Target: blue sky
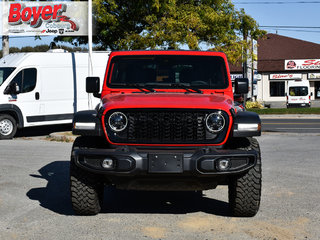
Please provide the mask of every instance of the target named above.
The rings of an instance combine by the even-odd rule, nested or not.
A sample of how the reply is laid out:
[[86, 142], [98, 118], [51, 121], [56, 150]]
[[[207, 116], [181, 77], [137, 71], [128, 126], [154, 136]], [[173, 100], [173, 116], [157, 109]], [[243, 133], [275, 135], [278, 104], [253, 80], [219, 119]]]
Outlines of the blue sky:
[[[244, 8], [245, 12], [256, 20], [260, 26], [292, 26], [315, 27], [319, 27], [318, 29], [295, 29], [283, 30], [279, 29], [277, 34], [304, 40], [309, 41], [320, 44], [320, 24], [319, 25], [320, 0], [318, 4], [313, 3], [296, 4], [290, 2], [301, 2], [303, 1], [291, 0], [286, 1], [284, 0], [259, 0], [261, 1], [253, 0], [236, 0], [232, 1], [237, 9]], [[289, 4], [236, 4], [241, 2], [286, 2]], [[264, 30], [268, 30], [268, 32], [272, 33], [276, 33], [276, 29], [265, 28]], [[306, 0], [303, 2], [314, 2], [316, 1]], [[316, 31], [314, 32], [300, 32], [302, 31]]]
[[[302, 4], [295, 4], [291, 2], [298, 2], [295, 0], [282, 1], [278, 0], [235, 0], [232, 1], [237, 9], [243, 8], [247, 14], [253, 17], [257, 21], [260, 26], [292, 26], [315, 27], [319, 27], [318, 29], [290, 29], [286, 30], [278, 29], [278, 34], [303, 40], [309, 41], [320, 44], [320, 27], [319, 21], [320, 7], [320, 0], [318, 4], [313, 3], [311, 4], [306, 3]], [[36, 46], [42, 44], [48, 44], [52, 41], [53, 37], [43, 37], [42, 40], [36, 40], [32, 37], [22, 38], [21, 37], [17, 38], [12, 37], [9, 41], [10, 47]], [[289, 4], [240, 4], [240, 2], [286, 2]], [[264, 28], [271, 33], [276, 33], [276, 29]], [[311, 0], [306, 0], [303, 2], [311, 2]], [[0, 12], [2, 12], [1, 7], [0, 3]], [[306, 31], [315, 31], [313, 32], [304, 32]], [[0, 44], [0, 50], [2, 47]]]

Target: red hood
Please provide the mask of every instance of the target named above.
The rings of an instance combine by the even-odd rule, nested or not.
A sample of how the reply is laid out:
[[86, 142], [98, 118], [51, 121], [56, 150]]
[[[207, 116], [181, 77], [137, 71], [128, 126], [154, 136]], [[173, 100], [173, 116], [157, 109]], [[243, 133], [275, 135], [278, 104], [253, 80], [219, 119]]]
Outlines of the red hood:
[[131, 93], [127, 94], [108, 94], [102, 99], [105, 109], [130, 108], [185, 108], [208, 109], [220, 109], [229, 112], [229, 109], [232, 108], [232, 100], [229, 96], [220, 94], [216, 94], [180, 93]]

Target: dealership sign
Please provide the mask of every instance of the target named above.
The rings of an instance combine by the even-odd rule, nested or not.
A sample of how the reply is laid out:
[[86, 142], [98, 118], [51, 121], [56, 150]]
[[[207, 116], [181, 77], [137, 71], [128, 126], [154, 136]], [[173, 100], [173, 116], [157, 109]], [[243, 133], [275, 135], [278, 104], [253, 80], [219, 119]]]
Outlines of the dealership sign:
[[320, 79], [320, 73], [308, 73], [308, 79]]
[[289, 80], [298, 79], [302, 79], [302, 74], [289, 74], [273, 73], [275, 74], [270, 74], [269, 77], [270, 80]]
[[88, 2], [54, 2], [56, 1], [48, 2], [25, 2], [3, 2], [3, 20], [2, 18], [3, 26], [2, 35], [38, 36], [45, 35], [87, 35], [87, 12]]
[[305, 59], [301, 60], [285, 60], [285, 70], [309, 70], [320, 69], [320, 59]]

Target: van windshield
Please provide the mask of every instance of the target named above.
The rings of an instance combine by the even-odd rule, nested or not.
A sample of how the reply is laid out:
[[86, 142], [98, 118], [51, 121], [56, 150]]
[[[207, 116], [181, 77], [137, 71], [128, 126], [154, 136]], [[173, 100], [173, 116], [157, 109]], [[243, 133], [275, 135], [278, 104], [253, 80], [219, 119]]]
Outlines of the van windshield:
[[1, 69], [0, 67], [0, 86], [2, 85], [7, 78], [15, 69], [15, 68], [6, 67], [2, 67]]
[[228, 87], [228, 78], [225, 63], [223, 58], [218, 56], [193, 56], [161, 55], [155, 56], [138, 55], [134, 56], [117, 56], [112, 59], [111, 65], [107, 83], [110, 88], [134, 88], [138, 86], [142, 87], [159, 88], [164, 88], [168, 89], [173, 88], [183, 88], [188, 87], [192, 89], [224, 89]]
[[289, 95], [292, 96], [307, 96], [308, 94], [308, 87], [302, 87], [298, 86], [296, 87], [290, 87], [289, 90]]

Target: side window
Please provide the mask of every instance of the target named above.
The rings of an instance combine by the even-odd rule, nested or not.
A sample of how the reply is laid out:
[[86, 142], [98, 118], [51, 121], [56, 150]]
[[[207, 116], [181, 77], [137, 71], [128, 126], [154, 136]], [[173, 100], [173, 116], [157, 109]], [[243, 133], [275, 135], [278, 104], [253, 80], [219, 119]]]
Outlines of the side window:
[[12, 81], [13, 82], [17, 83], [18, 87], [19, 85], [20, 92], [22, 88], [22, 80], [23, 70], [21, 71], [16, 75]]
[[16, 82], [19, 87], [20, 91], [20, 93], [24, 93], [31, 92], [35, 87], [36, 86], [37, 72], [35, 68], [30, 68], [28, 69], [24, 69], [22, 70], [14, 77], [13, 82]]

